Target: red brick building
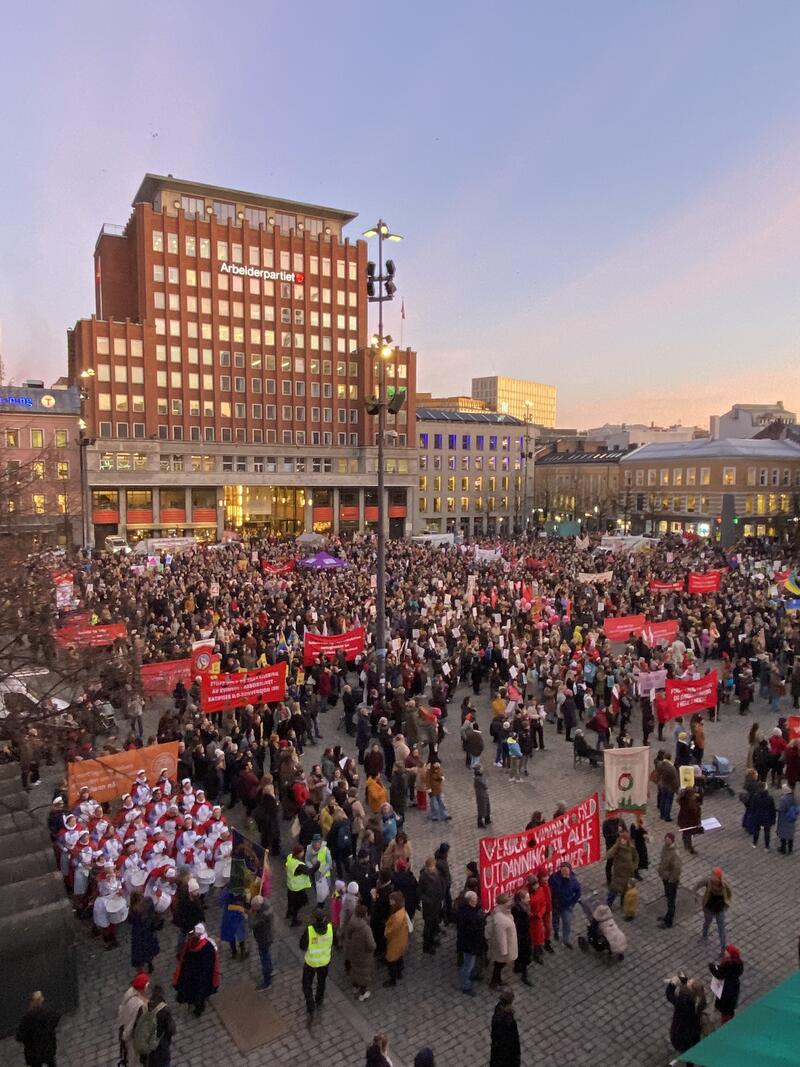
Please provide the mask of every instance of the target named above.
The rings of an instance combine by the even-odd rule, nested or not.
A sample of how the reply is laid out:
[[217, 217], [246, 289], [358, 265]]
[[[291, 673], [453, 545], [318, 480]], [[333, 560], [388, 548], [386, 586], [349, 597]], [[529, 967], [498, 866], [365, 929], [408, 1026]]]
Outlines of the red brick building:
[[45, 388], [41, 381], [29, 381], [20, 386], [0, 385], [0, 450], [0, 536], [12, 537], [33, 548], [80, 544], [82, 503], [79, 440], [80, 399], [77, 389], [59, 387]]
[[[83, 384], [86, 432], [97, 440], [87, 456], [94, 540], [119, 532], [134, 538], [179, 532], [216, 538], [225, 529], [299, 531], [313, 527], [325, 531], [362, 529], [377, 520], [375, 420], [365, 414], [364, 400], [374, 392], [373, 358], [368, 346], [367, 245], [342, 236], [354, 213], [166, 177], [146, 175], [134, 199], [132, 215], [124, 228], [104, 226], [95, 245], [94, 264], [96, 314], [78, 321], [68, 337], [70, 382]], [[417, 471], [414, 443], [416, 355], [396, 349], [386, 363], [387, 384], [408, 389], [406, 408], [391, 418], [386, 477], [388, 529], [396, 537], [410, 531], [411, 493]]]

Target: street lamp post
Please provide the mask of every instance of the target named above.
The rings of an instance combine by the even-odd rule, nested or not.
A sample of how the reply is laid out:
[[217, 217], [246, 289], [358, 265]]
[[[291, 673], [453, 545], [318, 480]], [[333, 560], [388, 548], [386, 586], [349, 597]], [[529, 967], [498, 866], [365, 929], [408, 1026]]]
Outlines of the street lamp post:
[[[385, 360], [392, 354], [391, 337], [384, 335], [383, 303], [393, 299], [396, 289], [394, 281], [395, 267], [392, 260], [387, 260], [384, 268], [383, 241], [388, 240], [396, 242], [402, 240], [401, 236], [393, 233], [382, 219], [376, 225], [365, 231], [364, 238], [378, 237], [378, 262], [376, 274], [375, 263], [368, 263], [368, 301], [378, 303], [378, 333], [373, 339], [372, 358], [378, 358], [378, 396], [368, 401], [366, 406], [368, 414], [378, 416], [378, 476], [377, 480], [378, 510], [376, 584], [376, 652], [379, 692], [381, 700], [385, 697], [387, 644], [386, 625], [386, 568], [385, 545], [385, 462], [384, 455], [387, 403], [385, 385]], [[406, 394], [401, 394], [400, 403], [396, 402], [399, 390], [388, 405], [395, 414]]]
[[[87, 434], [87, 425], [81, 413], [78, 424], [79, 428], [78, 438], [81, 504], [81, 517], [82, 549], [88, 549], [90, 541], [90, 508], [87, 459], [87, 449], [95, 443], [95, 439]], [[84, 404], [89, 398], [89, 388], [95, 375], [94, 368], [86, 368], [80, 374], [80, 384], [79, 393], [82, 413]]]

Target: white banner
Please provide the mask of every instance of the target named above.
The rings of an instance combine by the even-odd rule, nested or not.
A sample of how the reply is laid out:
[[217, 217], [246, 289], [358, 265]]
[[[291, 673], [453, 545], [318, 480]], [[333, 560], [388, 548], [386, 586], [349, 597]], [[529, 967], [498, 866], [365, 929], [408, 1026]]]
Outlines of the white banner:
[[601, 540], [600, 548], [616, 553], [626, 551], [636, 552], [652, 546], [655, 542], [643, 536], [633, 535], [604, 535]]
[[597, 573], [579, 572], [577, 576], [579, 583], [589, 584], [599, 582], [603, 583], [610, 582], [613, 576], [613, 571], [608, 571]]
[[474, 551], [474, 557], [477, 562], [490, 561], [494, 561], [501, 558], [501, 550], [499, 547], [492, 549], [487, 549], [476, 547]]
[[646, 746], [637, 748], [605, 749], [603, 753], [605, 784], [605, 803], [607, 811], [617, 810], [634, 812], [645, 810], [648, 802], [650, 748]]

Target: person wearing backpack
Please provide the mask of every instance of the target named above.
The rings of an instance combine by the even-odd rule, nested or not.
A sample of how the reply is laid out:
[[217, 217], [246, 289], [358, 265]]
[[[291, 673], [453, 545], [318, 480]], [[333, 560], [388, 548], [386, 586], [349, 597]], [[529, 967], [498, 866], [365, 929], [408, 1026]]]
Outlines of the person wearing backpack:
[[120, 1050], [120, 1061], [130, 1067], [134, 1067], [139, 1060], [134, 1041], [134, 1030], [140, 1014], [147, 1005], [150, 992], [149, 980], [146, 974], [141, 973], [136, 975], [124, 994], [118, 1010], [118, 1019]]
[[338, 878], [344, 880], [349, 870], [353, 847], [352, 830], [350, 822], [345, 812], [339, 808], [335, 814], [333, 823], [327, 835], [327, 841]]
[[133, 1046], [140, 1059], [142, 1067], [170, 1067], [171, 1043], [176, 1031], [174, 1019], [166, 1003], [162, 986], [154, 985], [147, 1005], [140, 1011], [133, 1028]]

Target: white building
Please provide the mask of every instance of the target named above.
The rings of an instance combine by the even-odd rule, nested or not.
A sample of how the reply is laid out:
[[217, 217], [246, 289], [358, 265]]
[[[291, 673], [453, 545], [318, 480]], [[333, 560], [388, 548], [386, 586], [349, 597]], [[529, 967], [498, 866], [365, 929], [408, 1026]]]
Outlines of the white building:
[[797, 420], [796, 413], [786, 410], [782, 401], [778, 401], [774, 404], [734, 404], [730, 410], [722, 415], [710, 417], [710, 434], [713, 439], [734, 438], [751, 438], [763, 428], [775, 422], [782, 422], [788, 425], [794, 425]]

